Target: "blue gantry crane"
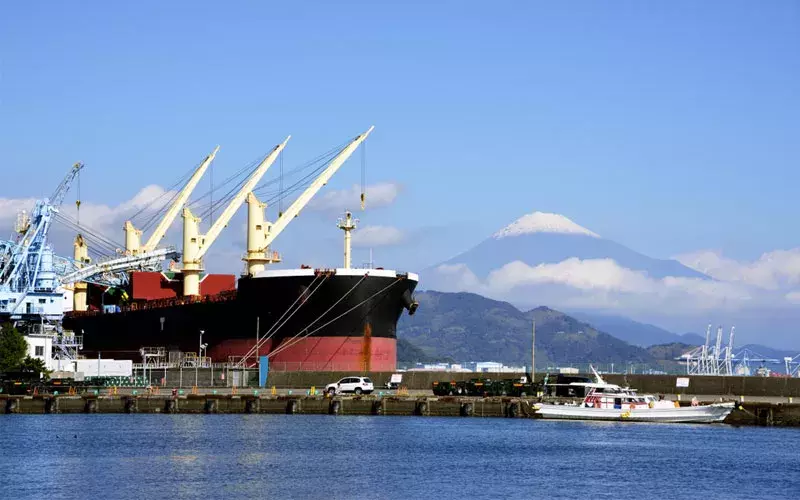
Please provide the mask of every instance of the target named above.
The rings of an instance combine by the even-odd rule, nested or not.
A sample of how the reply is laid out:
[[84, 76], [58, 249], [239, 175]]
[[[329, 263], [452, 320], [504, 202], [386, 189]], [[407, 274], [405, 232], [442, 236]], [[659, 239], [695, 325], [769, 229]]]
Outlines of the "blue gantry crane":
[[0, 242], [0, 320], [9, 320], [15, 322], [36, 323], [59, 321], [63, 314], [63, 297], [57, 289], [60, 284], [58, 277], [60, 267], [64, 265], [64, 260], [56, 257], [48, 241], [48, 235], [53, 219], [77, 175], [84, 166], [79, 162], [74, 164], [51, 197], [36, 201], [33, 211], [29, 214], [23, 211], [17, 218], [15, 229], [17, 235], [14, 240]]

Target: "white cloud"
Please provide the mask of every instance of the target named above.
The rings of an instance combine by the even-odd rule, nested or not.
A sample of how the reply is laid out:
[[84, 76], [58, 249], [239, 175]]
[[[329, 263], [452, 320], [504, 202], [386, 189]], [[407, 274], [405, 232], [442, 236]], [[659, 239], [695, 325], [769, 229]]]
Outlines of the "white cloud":
[[375, 225], [356, 229], [352, 234], [352, 242], [354, 246], [365, 247], [391, 246], [400, 243], [404, 240], [404, 234], [400, 229], [390, 226]]
[[[347, 189], [328, 191], [317, 195], [308, 205], [309, 209], [320, 211], [333, 211], [340, 212], [346, 210], [353, 210], [360, 205], [361, 186], [354, 184], [351, 188]], [[393, 203], [401, 191], [401, 186], [393, 182], [385, 182], [366, 186], [366, 194], [365, 196], [366, 206], [374, 208], [387, 206]]]
[[742, 262], [724, 257], [720, 252], [709, 250], [703, 250], [677, 256], [676, 259], [685, 265], [717, 279], [732, 282], [739, 282], [770, 290], [776, 290], [793, 286], [800, 284], [800, 248], [786, 250], [778, 250], [765, 253], [757, 260], [753, 262]]
[[[134, 222], [142, 225], [153, 212], [163, 206], [173, 193], [165, 191], [160, 185], [150, 185], [141, 189], [131, 198], [116, 205], [99, 204], [90, 202], [82, 202], [80, 209], [80, 223], [84, 230], [99, 234], [119, 244], [124, 243], [123, 223], [141, 209], [148, 206], [153, 200], [159, 200], [141, 214]], [[30, 211], [34, 207], [35, 199], [31, 198], [14, 199], [10, 198], [0, 198], [0, 235], [10, 230], [20, 210]], [[73, 230], [55, 221], [52, 227], [49, 238], [60, 254], [72, 255], [72, 240], [75, 235]], [[67, 215], [73, 220], [77, 218], [77, 212], [75, 204], [65, 202], [60, 209], [61, 213]], [[178, 240], [180, 235], [173, 235], [173, 240]]]
[[581, 260], [577, 258], [571, 258], [556, 264], [542, 264], [532, 267], [520, 261], [512, 262], [490, 273], [487, 279], [489, 285], [499, 290], [506, 290], [522, 285], [549, 284], [561, 284], [584, 290], [612, 290], [624, 292], [641, 292], [652, 291], [652, 281], [644, 273], [621, 267], [611, 259], [593, 259]]
[[[113, 206], [88, 202], [82, 202], [80, 209], [80, 219], [81, 223], [105, 235], [121, 240], [123, 222], [154, 201], [153, 206], [144, 211], [137, 219], [134, 224], [141, 218], [140, 224], [144, 223], [148, 214], [152, 214], [156, 210], [160, 209], [170, 198], [174, 192], [166, 192], [163, 187], [156, 185], [150, 185], [141, 189], [130, 199]], [[77, 218], [77, 212], [74, 204], [62, 206], [61, 211], [73, 219]]]
[[444, 265], [437, 267], [432, 276], [423, 276], [425, 288], [447, 291], [470, 291], [494, 298], [527, 305], [543, 303], [556, 307], [577, 308], [610, 309], [625, 313], [652, 312], [662, 314], [666, 311], [673, 311], [677, 314], [715, 310], [739, 310], [780, 300], [771, 293], [758, 293], [758, 289], [743, 284], [695, 278], [668, 277], [661, 279], [654, 279], [641, 272], [622, 267], [611, 259], [585, 259], [572, 258], [553, 264], [542, 264], [531, 266], [520, 261], [512, 262], [492, 271], [483, 282], [464, 264]]

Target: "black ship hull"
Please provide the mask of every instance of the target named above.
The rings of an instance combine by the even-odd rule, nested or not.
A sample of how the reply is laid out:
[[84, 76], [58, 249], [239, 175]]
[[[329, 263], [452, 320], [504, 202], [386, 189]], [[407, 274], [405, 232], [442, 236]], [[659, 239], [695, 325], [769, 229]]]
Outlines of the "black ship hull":
[[394, 370], [396, 365], [396, 324], [405, 308], [412, 313], [416, 307], [412, 295], [417, 283], [417, 277], [383, 270], [368, 270], [339, 270], [329, 273], [305, 270], [271, 271], [239, 279], [237, 293], [194, 300], [179, 299], [168, 304], [158, 301], [135, 304], [113, 313], [71, 313], [64, 318], [64, 327], [83, 337], [84, 353], [108, 358], [141, 360], [140, 348], [163, 347], [167, 351], [198, 353], [201, 343], [208, 344], [206, 352], [214, 362], [227, 362], [245, 356], [257, 359], [253, 348], [257, 338], [263, 340], [258, 355], [270, 355], [271, 369], [301, 370]]

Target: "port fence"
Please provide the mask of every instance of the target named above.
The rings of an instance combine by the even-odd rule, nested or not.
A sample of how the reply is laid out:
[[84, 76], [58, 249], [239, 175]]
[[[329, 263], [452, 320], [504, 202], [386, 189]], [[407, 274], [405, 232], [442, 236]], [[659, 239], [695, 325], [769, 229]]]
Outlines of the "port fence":
[[224, 363], [210, 363], [203, 366], [187, 367], [179, 364], [173, 366], [165, 364], [154, 366], [134, 365], [131, 379], [144, 386], [177, 388], [206, 387], [258, 387], [258, 368], [244, 368]]

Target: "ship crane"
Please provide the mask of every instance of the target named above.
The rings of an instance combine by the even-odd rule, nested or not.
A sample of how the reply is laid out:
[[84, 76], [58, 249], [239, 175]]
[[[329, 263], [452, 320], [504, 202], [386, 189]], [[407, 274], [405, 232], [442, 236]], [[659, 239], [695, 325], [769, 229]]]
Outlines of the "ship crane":
[[[374, 128], [372, 125], [368, 130], [355, 138], [332, 160], [328, 166], [273, 224], [265, 221], [264, 212], [266, 205], [258, 200], [252, 192], [247, 195], [248, 210], [247, 253], [244, 259], [247, 264], [247, 271], [248, 275], [254, 275], [263, 270], [265, 265], [280, 260], [276, 253], [271, 253], [269, 249], [271, 244], [319, 191], [339, 169], [344, 163], [367, 138]], [[349, 251], [345, 251], [349, 256]]]
[[202, 270], [202, 260], [205, 254], [242, 204], [261, 179], [268, 169], [272, 165], [284, 148], [291, 136], [288, 136], [284, 142], [276, 146], [273, 150], [259, 165], [205, 235], [199, 234], [199, 224], [201, 219], [193, 215], [188, 207], [183, 207], [183, 296], [194, 296], [199, 295], [199, 277]]
[[134, 227], [131, 221], [126, 221], [124, 225], [126, 253], [135, 255], [141, 252], [146, 252], [153, 251], [165, 235], [168, 229], [174, 221], [187, 201], [211, 163], [212, 163], [219, 149], [218, 145], [209, 156], [205, 158], [178, 195], [162, 219], [146, 242], [142, 246], [141, 241], [142, 231]]
[[219, 145], [200, 164], [166, 212], [164, 216], [143, 246], [141, 242], [142, 231], [136, 228], [129, 219], [123, 226], [125, 233], [125, 255], [95, 264], [89, 259], [87, 242], [79, 233], [74, 242], [74, 259], [77, 270], [62, 277], [62, 283], [73, 283], [73, 311], [87, 311], [88, 285], [84, 280], [101, 276], [107, 281], [113, 281], [115, 275], [132, 271], [158, 268], [166, 258], [177, 258], [178, 254], [173, 248], [156, 248], [175, 219], [219, 151]]

